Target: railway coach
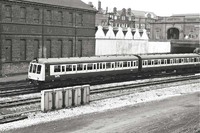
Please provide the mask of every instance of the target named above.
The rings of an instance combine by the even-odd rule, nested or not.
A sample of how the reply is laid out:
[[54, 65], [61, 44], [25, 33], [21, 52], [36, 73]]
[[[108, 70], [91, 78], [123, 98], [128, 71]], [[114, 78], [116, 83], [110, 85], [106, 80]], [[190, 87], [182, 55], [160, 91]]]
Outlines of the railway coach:
[[30, 64], [28, 74], [28, 79], [32, 80], [32, 81], [41, 83], [46, 82], [62, 81], [69, 82], [69, 80], [83, 80], [87, 81], [100, 77], [107, 77], [114, 76], [122, 74], [133, 74], [138, 73], [138, 57], [133, 55], [128, 55], [124, 56], [109, 56], [87, 57], [82, 57], [60, 58], [52, 58], [46, 59], [42, 58], [35, 60], [33, 60]]
[[165, 72], [165, 73], [177, 71], [176, 72], [184, 71], [185, 72], [190, 71], [194, 71], [192, 70], [198, 71], [200, 67], [200, 55], [196, 54], [154, 54], [156, 55], [150, 54], [152, 55], [139, 55], [109, 56], [87, 57], [81, 57], [59, 58], [51, 58], [47, 59], [45, 58], [41, 58], [34, 60], [30, 63], [28, 74], [28, 79], [38, 84], [43, 83], [49, 83], [49, 85], [56, 81], [64, 81], [62, 82], [56, 82], [59, 84], [71, 82], [75, 82], [78, 83], [82, 81], [86, 81], [87, 83], [98, 78], [102, 78], [102, 80], [106, 78], [117, 77], [121, 75], [125, 75], [127, 74], [135, 76], [149, 74], [147, 75], [152, 75], [156, 73], [160, 73]]

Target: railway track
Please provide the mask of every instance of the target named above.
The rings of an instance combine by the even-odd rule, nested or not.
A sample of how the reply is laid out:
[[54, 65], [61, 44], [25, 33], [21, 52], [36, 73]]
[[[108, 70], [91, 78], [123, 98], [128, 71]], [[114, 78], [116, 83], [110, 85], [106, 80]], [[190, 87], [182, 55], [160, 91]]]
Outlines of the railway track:
[[[169, 83], [173, 83], [183, 81], [191, 80], [200, 79], [200, 75], [192, 75], [194, 76], [189, 76], [179, 77], [175, 78], [163, 79], [152, 81], [143, 82], [126, 84], [124, 85], [116, 85], [105, 87], [95, 88], [90, 90], [91, 97], [91, 102], [94, 101], [101, 100], [103, 99], [116, 97], [124, 95], [131, 94], [135, 93], [148, 91], [157, 89], [159, 88], [142, 88], [147, 86], [149, 86], [148, 87], [156, 85], [165, 85]], [[9, 108], [10, 108], [29, 105], [34, 104], [40, 104], [41, 97], [36, 97], [32, 98], [27, 98], [18, 100], [14, 100], [5, 102], [0, 102], [0, 110], [2, 115], [0, 117], [0, 124], [10, 122], [27, 118], [26, 114], [32, 112], [36, 112], [40, 110], [40, 108], [32, 109], [16, 113], [11, 114], [7, 114], [1, 111], [2, 109], [5, 110], [9, 110]], [[109, 94], [99, 98], [95, 98], [95, 95], [102, 94], [104, 93], [109, 93]], [[122, 94], [122, 91], [131, 90], [133, 91], [128, 91], [124, 93], [124, 91]], [[110, 94], [110, 92], [117, 92], [114, 94]]]

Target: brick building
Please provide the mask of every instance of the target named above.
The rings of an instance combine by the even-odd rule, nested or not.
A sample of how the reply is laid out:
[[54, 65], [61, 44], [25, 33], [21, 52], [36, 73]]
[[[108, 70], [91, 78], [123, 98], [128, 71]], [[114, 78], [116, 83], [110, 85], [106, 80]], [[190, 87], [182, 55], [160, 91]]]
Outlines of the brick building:
[[165, 40], [175, 39], [182, 40], [199, 40], [200, 38], [200, 14], [176, 14], [178, 15], [173, 15], [169, 17], [158, 17], [158, 21], [157, 19], [156, 21], [151, 23], [151, 39], [156, 40], [164, 39]]
[[112, 11], [108, 11], [108, 8], [105, 9], [107, 10], [103, 10], [101, 7], [101, 3], [99, 0], [98, 5], [98, 12], [96, 16], [96, 26], [100, 25], [104, 27], [106, 27], [109, 25], [113, 26], [114, 28], [121, 27], [126, 31], [127, 28], [129, 27], [133, 29], [137, 28], [140, 29], [146, 29], [149, 36], [150, 32], [150, 23], [154, 23], [157, 18], [157, 17], [153, 12], [149, 12], [143, 11], [133, 10], [130, 8], [126, 9], [124, 8], [121, 10], [117, 10], [117, 9], [115, 6]]
[[43, 58], [58, 58], [62, 57], [83, 56], [91, 56], [95, 55], [95, 18], [96, 10], [88, 5], [84, 3], [80, 0], [11, 0], [0, 1], [0, 58], [0, 75], [14, 74], [27, 72], [28, 67], [28, 63], [33, 59], [38, 57]]

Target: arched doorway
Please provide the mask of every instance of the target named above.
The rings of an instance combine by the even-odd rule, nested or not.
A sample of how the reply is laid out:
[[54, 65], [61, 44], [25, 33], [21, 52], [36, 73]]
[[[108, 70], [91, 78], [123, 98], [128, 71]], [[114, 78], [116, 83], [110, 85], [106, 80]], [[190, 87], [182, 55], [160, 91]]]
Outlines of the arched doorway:
[[169, 30], [168, 28], [167, 35], [167, 39], [179, 39], [179, 30], [176, 28], [170, 28]]

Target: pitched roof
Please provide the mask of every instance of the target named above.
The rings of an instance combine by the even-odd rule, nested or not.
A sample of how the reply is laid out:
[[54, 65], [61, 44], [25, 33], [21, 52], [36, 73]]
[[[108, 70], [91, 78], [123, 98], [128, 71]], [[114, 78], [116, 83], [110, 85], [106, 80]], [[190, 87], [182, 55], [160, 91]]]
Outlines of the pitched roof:
[[[148, 17], [146, 16], [149, 12], [152, 16], [150, 17], [155, 18], [156, 18], [157, 15], [155, 13], [146, 11], [132, 10], [131, 11], [131, 16], [139, 17], [144, 18]], [[122, 10], [120, 10], [118, 11], [117, 12], [118, 15], [122, 13]], [[127, 14], [127, 11], [126, 12]]]
[[31, 2], [33, 2], [43, 4], [54, 5], [56, 6], [69, 7], [83, 9], [88, 10], [95, 11], [97, 10], [91, 7], [87, 4], [83, 2], [80, 0], [20, 0], [26, 2], [26, 1]]

